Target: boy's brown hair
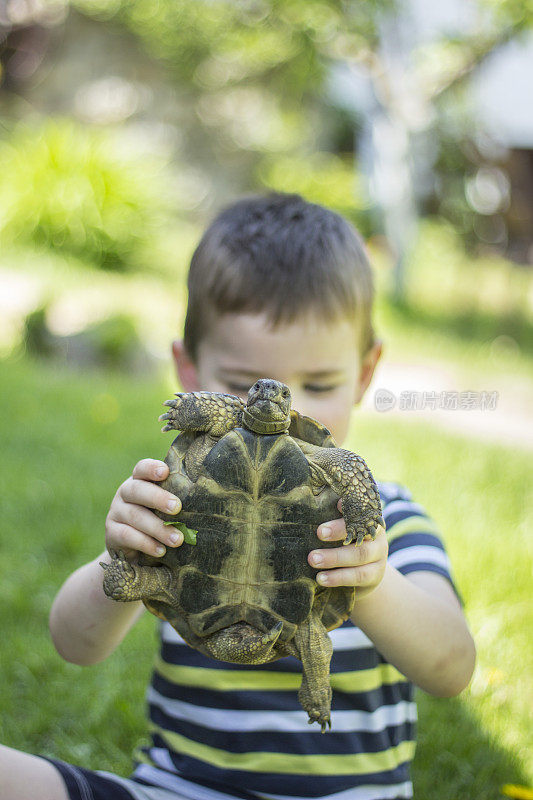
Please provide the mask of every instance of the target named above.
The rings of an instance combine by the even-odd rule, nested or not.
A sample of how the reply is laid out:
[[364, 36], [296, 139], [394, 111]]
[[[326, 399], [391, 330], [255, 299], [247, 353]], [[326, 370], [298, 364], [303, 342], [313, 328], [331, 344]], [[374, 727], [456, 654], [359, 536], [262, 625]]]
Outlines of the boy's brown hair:
[[330, 319], [341, 314], [358, 322], [361, 356], [366, 354], [375, 341], [371, 318], [374, 289], [371, 269], [359, 234], [344, 218], [328, 209], [308, 202], [298, 195], [274, 193], [269, 195], [247, 197], [229, 206], [216, 217], [204, 234], [192, 257], [188, 279], [188, 305], [185, 323], [184, 344], [190, 357], [196, 361], [200, 341], [207, 333], [212, 316], [228, 313], [265, 313], [274, 328], [280, 322], [291, 322], [311, 309]]

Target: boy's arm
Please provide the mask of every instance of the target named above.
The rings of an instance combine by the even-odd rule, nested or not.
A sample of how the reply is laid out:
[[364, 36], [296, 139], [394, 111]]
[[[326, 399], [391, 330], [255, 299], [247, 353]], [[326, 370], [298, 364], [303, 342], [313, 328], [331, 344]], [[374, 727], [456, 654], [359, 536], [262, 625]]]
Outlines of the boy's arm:
[[404, 576], [393, 567], [387, 564], [382, 580], [373, 592], [355, 603], [351, 618], [371, 639], [379, 652], [403, 674], [423, 690], [437, 696], [448, 697], [458, 695], [470, 682], [475, 662], [475, 646], [458, 601], [447, 579], [435, 573], [422, 571]]
[[49, 622], [52, 639], [58, 653], [66, 660], [79, 665], [89, 665], [103, 660], [112, 653], [141, 614], [144, 607], [141, 602], [117, 603], [106, 596], [103, 591], [103, 570], [98, 561], [111, 561], [106, 550], [99, 558], [84, 565], [69, 576], [59, 591], [52, 605]]
[[[382, 655], [416, 685], [430, 693], [439, 696], [454, 696], [466, 687], [472, 675], [475, 658], [475, 646], [458, 601], [447, 579], [432, 572], [420, 571], [404, 576], [387, 562], [388, 547], [386, 533], [380, 528], [375, 540], [366, 540], [359, 546], [350, 545], [340, 548], [316, 550], [309, 554], [310, 565], [321, 568], [316, 580], [324, 586], [353, 586], [357, 587], [356, 600], [351, 616], [352, 621], [365, 632]], [[345, 535], [344, 523], [341, 518], [319, 527], [318, 534], [321, 539], [342, 540]], [[315, 557], [319, 553], [323, 563], [317, 564]], [[329, 536], [324, 536], [324, 528], [329, 529]]]
[[[82, 665], [97, 663], [112, 653], [145, 608], [141, 602], [119, 603], [107, 597], [103, 590], [103, 569], [98, 562], [111, 560], [107, 551], [103, 555], [79, 568], [64, 582], [53, 603], [50, 614], [50, 631], [56, 649], [65, 660]], [[156, 508], [167, 513], [178, 513], [181, 508], [180, 500], [152, 482], [164, 479], [168, 474], [168, 466], [163, 462], [145, 458], [135, 466], [132, 476], [120, 486], [112, 502], [106, 521], [106, 544], [109, 551], [123, 550], [128, 558], [134, 559], [137, 550], [160, 557], [165, 551], [165, 546], [180, 546], [184, 535], [172, 528], [167, 527], [149, 508]]]

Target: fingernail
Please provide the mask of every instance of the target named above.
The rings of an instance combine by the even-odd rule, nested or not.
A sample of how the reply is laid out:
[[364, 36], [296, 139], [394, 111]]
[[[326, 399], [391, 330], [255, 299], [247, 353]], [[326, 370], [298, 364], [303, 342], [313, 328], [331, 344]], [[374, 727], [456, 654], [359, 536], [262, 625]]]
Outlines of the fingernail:
[[328, 577], [326, 573], [318, 573], [316, 577], [316, 579], [319, 583], [323, 584], [327, 584], [328, 580]]
[[315, 564], [319, 564], [323, 563], [323, 558], [322, 554], [316, 553], [311, 556], [311, 561]]
[[180, 501], [177, 499], [173, 499], [169, 501], [167, 505], [167, 509], [169, 513], [176, 513], [179, 509], [180, 505]]
[[161, 478], [165, 475], [166, 471], [166, 467], [157, 467], [155, 471], [156, 477]]
[[169, 539], [172, 544], [176, 544], [181, 538], [181, 534], [177, 533], [172, 533], [169, 535]]
[[164, 554], [165, 552], [165, 547], [163, 546], [157, 546], [156, 549], [156, 555], [160, 556]]
[[325, 526], [320, 529], [320, 534], [321, 538], [326, 540], [330, 538], [331, 536], [331, 528], [327, 526]]

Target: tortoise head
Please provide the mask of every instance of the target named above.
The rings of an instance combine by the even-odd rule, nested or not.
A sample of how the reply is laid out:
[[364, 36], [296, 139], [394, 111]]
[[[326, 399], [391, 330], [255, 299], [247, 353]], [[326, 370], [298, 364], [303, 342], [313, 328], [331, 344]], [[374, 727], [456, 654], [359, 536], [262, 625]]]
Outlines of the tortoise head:
[[246, 408], [243, 415], [243, 422], [246, 427], [256, 433], [265, 434], [281, 433], [287, 431], [291, 420], [290, 416], [291, 396], [289, 388], [284, 384], [272, 379], [260, 379], [249, 390]]

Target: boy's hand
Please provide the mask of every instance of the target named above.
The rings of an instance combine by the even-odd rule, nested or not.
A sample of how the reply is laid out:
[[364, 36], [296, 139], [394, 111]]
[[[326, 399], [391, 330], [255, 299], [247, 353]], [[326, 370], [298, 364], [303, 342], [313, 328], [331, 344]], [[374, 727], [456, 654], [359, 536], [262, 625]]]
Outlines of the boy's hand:
[[168, 514], [177, 514], [181, 509], [181, 503], [179, 499], [153, 482], [165, 479], [170, 472], [166, 463], [152, 459], [143, 459], [135, 465], [132, 476], [120, 486], [112, 502], [105, 522], [106, 538], [106, 546], [109, 552], [123, 550], [127, 559], [132, 559], [138, 550], [154, 557], [165, 554], [166, 546], [175, 547], [183, 544], [183, 534], [172, 526], [165, 526], [164, 522], [148, 509], [157, 509]]
[[[309, 553], [308, 561], [311, 566], [321, 570], [315, 577], [321, 586], [357, 586], [356, 601], [369, 594], [380, 584], [385, 572], [388, 552], [388, 543], [384, 528], [379, 527], [374, 541], [368, 535], [360, 546], [352, 544], [337, 548], [313, 550]], [[342, 541], [346, 536], [345, 520], [341, 518], [324, 523], [318, 527], [317, 536], [324, 541]]]

